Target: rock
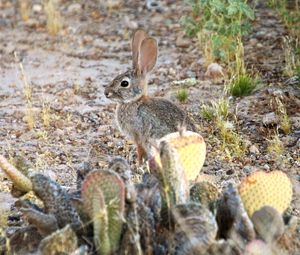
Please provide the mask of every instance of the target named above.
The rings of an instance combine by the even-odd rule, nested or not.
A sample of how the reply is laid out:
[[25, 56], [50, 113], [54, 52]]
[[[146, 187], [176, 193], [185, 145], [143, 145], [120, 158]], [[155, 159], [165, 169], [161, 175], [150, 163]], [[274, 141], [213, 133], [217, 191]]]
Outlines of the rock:
[[148, 10], [152, 11], [156, 11], [161, 12], [162, 10], [162, 8], [159, 0], [146, 0], [146, 6]]
[[83, 41], [85, 44], [93, 42], [93, 36], [89, 35], [84, 35], [83, 37]]
[[32, 8], [33, 12], [36, 13], [40, 13], [42, 10], [42, 5], [38, 4], [34, 4]]
[[130, 20], [128, 16], [125, 16], [124, 18], [124, 22], [128, 28], [132, 30], [136, 30], [138, 27], [138, 23], [135, 21], [134, 20]]
[[296, 116], [292, 116], [294, 117], [290, 117], [290, 120], [294, 129], [299, 130], [300, 130], [300, 117]]
[[247, 165], [242, 168], [244, 169], [242, 169], [245, 174], [249, 174], [255, 171], [257, 168], [253, 166]]
[[207, 68], [207, 70], [205, 74], [205, 77], [211, 79], [215, 79], [220, 78], [224, 76], [222, 66], [218, 65], [220, 64], [215, 63], [211, 63]]
[[299, 138], [296, 144], [296, 148], [299, 148], [300, 150], [300, 138]]
[[189, 47], [190, 43], [190, 41], [186, 39], [182, 38], [184, 37], [179, 36], [179, 38], [178, 36], [175, 43], [177, 47], [185, 48]]
[[267, 172], [268, 171], [270, 170], [270, 166], [268, 164], [264, 164], [266, 165], [263, 165], [263, 170], [264, 168]]
[[74, 3], [70, 5], [69, 6], [67, 10], [69, 12], [73, 13], [77, 13], [81, 12], [82, 8], [81, 4], [77, 3]]
[[293, 136], [285, 136], [287, 137], [283, 137], [282, 140], [284, 147], [290, 147], [294, 146], [297, 142], [297, 138]]
[[249, 42], [251, 46], [255, 46], [258, 42], [258, 40], [254, 38], [251, 38], [249, 41]]
[[265, 114], [262, 119], [262, 122], [264, 126], [273, 126], [278, 124], [279, 122], [279, 120], [275, 113], [276, 112], [271, 112], [266, 114]]
[[251, 145], [249, 148], [249, 152], [252, 154], [256, 155], [260, 153], [259, 149], [254, 145]]

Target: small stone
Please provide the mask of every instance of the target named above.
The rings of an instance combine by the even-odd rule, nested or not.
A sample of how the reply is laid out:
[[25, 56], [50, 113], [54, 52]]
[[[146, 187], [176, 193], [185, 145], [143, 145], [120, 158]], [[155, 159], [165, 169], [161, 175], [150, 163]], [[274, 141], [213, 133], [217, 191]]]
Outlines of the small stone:
[[297, 138], [293, 136], [288, 136], [284, 137], [281, 139], [283, 143], [284, 147], [290, 147], [294, 146], [297, 142]]
[[264, 164], [266, 165], [263, 165], [263, 169], [268, 170], [266, 171], [270, 170], [270, 166], [268, 164]]
[[89, 35], [85, 35], [84, 37], [83, 35], [83, 41], [86, 45], [86, 43], [90, 43], [93, 42], [93, 36]]
[[256, 169], [256, 167], [248, 165], [247, 165], [245, 166], [244, 166], [242, 170], [243, 170], [244, 173], [248, 175], [249, 174], [255, 171]]
[[129, 29], [134, 30], [138, 28], [138, 23], [136, 21], [132, 20], [130, 20], [128, 16], [125, 16], [124, 21], [124, 22]]
[[183, 36], [179, 36], [179, 38], [178, 36], [175, 43], [177, 47], [185, 48], [189, 47], [190, 43], [190, 41], [186, 39], [183, 38]]
[[296, 148], [299, 148], [300, 150], [300, 138], [299, 138], [296, 144]]
[[252, 145], [249, 147], [249, 151], [250, 153], [255, 155], [260, 153], [259, 149], [254, 145]]
[[266, 126], [270, 126], [277, 125], [279, 122], [279, 120], [275, 113], [276, 112], [271, 112], [266, 114], [265, 114], [262, 119], [263, 125]]
[[74, 4], [69, 5], [68, 10], [67, 8], [68, 12], [74, 13], [78, 13], [81, 12], [82, 8], [81, 4], [77, 3], [72, 3]]
[[256, 46], [258, 47], [256, 48], [263, 48], [264, 47], [263, 44], [259, 43], [258, 42]]
[[259, 41], [255, 38], [251, 38], [249, 41], [249, 42], [251, 46], [255, 46], [258, 42]]
[[38, 4], [34, 4], [32, 8], [33, 12], [36, 13], [40, 13], [42, 10], [42, 5]]
[[222, 78], [224, 76], [222, 66], [218, 65], [220, 64], [215, 63], [211, 63], [207, 68], [207, 70], [205, 74], [205, 77], [211, 79], [215, 79]]
[[292, 116], [294, 117], [290, 117], [290, 120], [294, 129], [296, 130], [300, 130], [300, 117], [296, 116]]

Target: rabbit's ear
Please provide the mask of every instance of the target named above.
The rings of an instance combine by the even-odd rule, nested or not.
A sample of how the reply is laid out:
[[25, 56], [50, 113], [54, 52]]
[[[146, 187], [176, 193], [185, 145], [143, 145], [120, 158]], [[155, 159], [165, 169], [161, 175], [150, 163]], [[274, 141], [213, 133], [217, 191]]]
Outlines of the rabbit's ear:
[[139, 53], [138, 62], [138, 69], [141, 76], [145, 76], [146, 74], [152, 70], [156, 63], [157, 57], [158, 48], [156, 40], [153, 38], [149, 37], [149, 38], [144, 39], [141, 44]]
[[147, 36], [146, 32], [144, 30], [140, 29], [139, 29], [137, 30], [136, 30], [133, 36], [132, 43], [132, 49], [133, 65], [133, 69], [137, 69], [139, 53], [139, 50], [142, 42]]

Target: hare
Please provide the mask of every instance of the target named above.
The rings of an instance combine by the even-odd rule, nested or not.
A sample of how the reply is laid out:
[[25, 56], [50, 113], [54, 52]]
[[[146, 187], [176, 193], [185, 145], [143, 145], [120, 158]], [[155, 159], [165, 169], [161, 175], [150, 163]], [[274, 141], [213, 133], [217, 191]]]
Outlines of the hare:
[[133, 35], [132, 44], [132, 51], [133, 65], [131, 69], [113, 79], [111, 83], [106, 87], [104, 93], [107, 98], [118, 103], [116, 111], [116, 118], [120, 131], [123, 133], [137, 145], [137, 159], [140, 164], [146, 159], [151, 156], [151, 143], [171, 132], [176, 132], [180, 126], [185, 126], [188, 130], [195, 131], [195, 127], [183, 110], [173, 103], [166, 99], [155, 97], [149, 97], [147, 94], [147, 81], [146, 76], [154, 67], [156, 63], [158, 51], [157, 43], [155, 39], [147, 35], [145, 31], [141, 30], [137, 30]]

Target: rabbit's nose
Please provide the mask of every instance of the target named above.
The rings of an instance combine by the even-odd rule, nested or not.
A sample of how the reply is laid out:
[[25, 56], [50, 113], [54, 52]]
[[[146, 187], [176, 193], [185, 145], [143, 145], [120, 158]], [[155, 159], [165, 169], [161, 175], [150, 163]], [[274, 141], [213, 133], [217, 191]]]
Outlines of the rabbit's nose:
[[110, 91], [106, 90], [105, 89], [104, 93], [107, 98], [111, 97], [112, 95], [112, 93]]

